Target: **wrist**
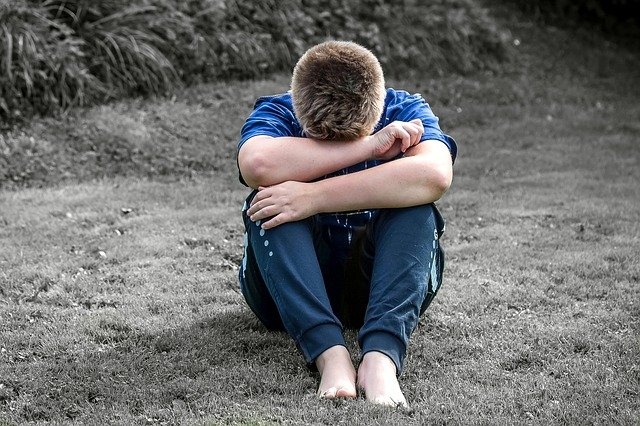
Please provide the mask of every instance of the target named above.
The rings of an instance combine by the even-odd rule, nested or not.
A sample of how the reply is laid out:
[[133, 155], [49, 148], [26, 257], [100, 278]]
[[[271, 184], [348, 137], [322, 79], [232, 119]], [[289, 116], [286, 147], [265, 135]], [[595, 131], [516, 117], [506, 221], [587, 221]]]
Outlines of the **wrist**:
[[375, 154], [374, 150], [375, 146], [372, 140], [373, 135], [369, 135], [360, 138], [357, 141], [360, 150], [362, 161], [366, 161], [375, 160]]
[[324, 180], [317, 181], [308, 183], [308, 189], [307, 193], [309, 197], [308, 201], [312, 215], [318, 214], [323, 212], [324, 190], [323, 192], [324, 185], [323, 184]]

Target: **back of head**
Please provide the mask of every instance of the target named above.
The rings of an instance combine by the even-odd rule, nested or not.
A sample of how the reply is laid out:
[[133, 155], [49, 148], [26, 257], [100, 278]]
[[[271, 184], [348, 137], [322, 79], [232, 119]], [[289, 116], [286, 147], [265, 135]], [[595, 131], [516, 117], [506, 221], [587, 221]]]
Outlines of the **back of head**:
[[383, 111], [386, 91], [382, 69], [375, 55], [365, 48], [355, 43], [339, 41], [329, 41], [312, 47], [301, 57], [295, 67], [291, 85], [294, 110], [307, 136], [322, 140], [348, 141], [371, 134]]

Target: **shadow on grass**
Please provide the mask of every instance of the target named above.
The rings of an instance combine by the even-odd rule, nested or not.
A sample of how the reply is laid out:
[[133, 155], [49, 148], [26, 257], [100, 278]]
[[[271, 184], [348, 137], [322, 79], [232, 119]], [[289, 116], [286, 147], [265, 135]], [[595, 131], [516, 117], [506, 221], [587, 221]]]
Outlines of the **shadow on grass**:
[[22, 375], [18, 374], [7, 383], [12, 392], [0, 397], [0, 407], [20, 405], [16, 420], [29, 421], [57, 421], [67, 419], [80, 420], [90, 418], [120, 418], [155, 419], [161, 422], [175, 420], [212, 413], [212, 406], [221, 413], [233, 413], [239, 403], [255, 398], [289, 398], [315, 392], [317, 378], [304, 362], [290, 338], [284, 332], [269, 332], [256, 320], [247, 308], [230, 310], [181, 328], [176, 328], [158, 333], [146, 333], [132, 328], [120, 319], [102, 319], [95, 329], [86, 332], [95, 343], [95, 351], [79, 353], [71, 349], [64, 353], [50, 354], [56, 359], [24, 367], [29, 369], [40, 368], [40, 372]]

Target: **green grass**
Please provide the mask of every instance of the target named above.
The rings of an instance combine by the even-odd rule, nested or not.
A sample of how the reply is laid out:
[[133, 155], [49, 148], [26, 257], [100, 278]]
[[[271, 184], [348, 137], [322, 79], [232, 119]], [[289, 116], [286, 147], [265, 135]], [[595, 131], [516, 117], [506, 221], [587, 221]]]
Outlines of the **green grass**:
[[[448, 257], [443, 289], [413, 335], [401, 384], [413, 409], [405, 412], [370, 406], [362, 400], [330, 402], [316, 399], [317, 374], [309, 370], [286, 334], [266, 332], [242, 301], [236, 277], [241, 255], [242, 227], [239, 212], [246, 191], [237, 181], [233, 152], [238, 129], [256, 96], [286, 89], [286, 77], [261, 82], [200, 86], [185, 91], [174, 100], [133, 100], [74, 112], [58, 120], [41, 119], [1, 137], [0, 150], [13, 174], [5, 176], [0, 197], [0, 423], [143, 424], [446, 424], [636, 424], [640, 416], [640, 262], [637, 255], [640, 244], [640, 122], [638, 54], [587, 36], [511, 24], [513, 35], [521, 41], [517, 62], [503, 73], [390, 82], [395, 86], [422, 91], [460, 147], [453, 187], [439, 205], [448, 222], [444, 242]], [[36, 173], [13, 180], [23, 164], [38, 164], [37, 158], [46, 165]], [[119, 147], [120, 157], [108, 157], [110, 146]], [[355, 350], [355, 334], [348, 332], [347, 341]]]

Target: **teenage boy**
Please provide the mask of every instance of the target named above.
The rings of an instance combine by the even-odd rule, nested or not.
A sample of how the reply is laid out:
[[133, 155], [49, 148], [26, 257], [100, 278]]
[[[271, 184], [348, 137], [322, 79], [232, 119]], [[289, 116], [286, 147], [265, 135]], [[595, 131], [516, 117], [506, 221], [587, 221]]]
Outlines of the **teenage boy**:
[[[441, 284], [444, 261], [439, 242], [445, 225], [434, 203], [449, 189], [457, 149], [455, 141], [440, 130], [437, 118], [422, 97], [385, 87], [382, 69], [376, 57], [363, 47], [351, 42], [329, 41], [313, 47], [302, 56], [294, 69], [290, 93], [258, 99], [241, 131], [238, 159], [241, 181], [254, 189], [242, 207], [245, 227], [245, 252], [240, 274], [241, 290], [249, 306], [268, 329], [285, 329], [309, 362], [316, 364], [321, 376], [318, 394], [324, 398], [355, 397], [357, 384], [370, 402], [387, 405], [407, 405], [397, 379], [402, 369], [410, 336]], [[343, 327], [359, 328], [358, 339], [362, 355], [357, 374], [342, 336]]]

